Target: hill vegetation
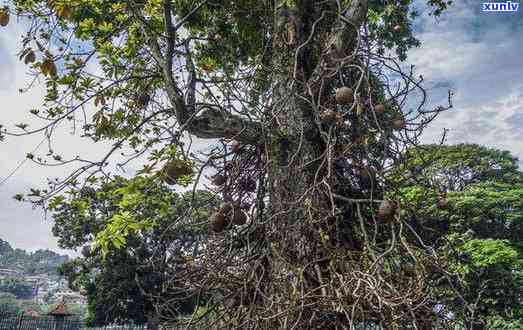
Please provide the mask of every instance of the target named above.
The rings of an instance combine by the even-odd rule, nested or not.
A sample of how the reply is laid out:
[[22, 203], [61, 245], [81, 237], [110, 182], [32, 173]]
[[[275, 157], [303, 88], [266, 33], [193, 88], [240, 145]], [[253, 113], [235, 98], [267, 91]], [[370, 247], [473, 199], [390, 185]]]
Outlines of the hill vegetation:
[[48, 274], [53, 275], [58, 275], [57, 268], [70, 259], [65, 255], [61, 255], [55, 252], [45, 249], [38, 250], [34, 252], [28, 252], [22, 249], [12, 248], [8, 242], [0, 239], [0, 269], [5, 269], [14, 270], [22, 274], [31, 276], [32, 275]]
[[56, 280], [60, 276], [58, 272], [59, 267], [69, 260], [68, 256], [59, 254], [49, 250], [40, 249], [34, 252], [28, 252], [22, 249], [14, 248], [7, 241], [0, 239], [0, 314], [5, 314], [18, 313], [29, 310], [40, 313], [45, 313], [54, 305], [34, 302], [34, 297], [36, 292], [34, 283], [28, 279], [28, 277], [35, 276]]

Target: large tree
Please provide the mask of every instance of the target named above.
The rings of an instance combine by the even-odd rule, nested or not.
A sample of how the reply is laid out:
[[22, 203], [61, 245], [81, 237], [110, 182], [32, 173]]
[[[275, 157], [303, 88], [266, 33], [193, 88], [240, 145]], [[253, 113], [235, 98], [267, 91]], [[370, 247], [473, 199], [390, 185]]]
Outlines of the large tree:
[[[112, 147], [102, 159], [92, 160], [79, 156], [68, 159], [50, 149], [48, 158], [28, 153], [28, 158], [42, 165], [79, 164], [77, 170], [63, 178], [51, 181], [47, 189], [33, 190], [28, 198], [42, 204], [75, 192], [81, 184], [96, 185], [110, 177], [111, 160], [122, 167], [148, 154], [141, 173], [171, 184], [202, 183], [200, 179], [213, 173], [214, 190], [227, 202], [210, 219], [216, 235], [210, 237], [198, 262], [199, 270], [189, 279], [196, 293], [207, 292], [211, 298], [206, 312], [189, 320], [194, 323], [212, 314], [213, 326], [256, 328], [348, 328], [364, 321], [380, 322], [386, 327], [427, 327], [437, 316], [437, 304], [426, 276], [439, 259], [408, 223], [412, 220], [399, 204], [398, 189], [386, 179], [386, 172], [401, 163], [403, 151], [416, 143], [422, 131], [446, 106], [427, 110], [421, 81], [412, 70], [403, 72], [407, 49], [420, 43], [412, 35], [412, 23], [418, 14], [411, 10], [412, 1], [343, 0], [207, 1], [178, 0], [118, 1], [90, 0], [12, 0], [0, 17], [3, 26], [11, 13], [29, 19], [20, 56], [36, 79], [45, 79], [46, 94], [43, 106], [30, 112], [47, 123], [38, 129], [19, 124], [20, 132], [4, 130], [2, 136], [44, 133], [51, 146], [54, 129], [68, 120], [87, 140], [112, 142]], [[110, 233], [144, 229], [130, 217], [115, 217], [97, 241], [103, 252], [113, 245], [123, 245], [121, 236]], [[438, 16], [452, 1], [428, 0], [426, 8]], [[214, 146], [201, 151], [201, 139], [213, 139]], [[422, 96], [418, 100], [407, 97], [414, 92]]]

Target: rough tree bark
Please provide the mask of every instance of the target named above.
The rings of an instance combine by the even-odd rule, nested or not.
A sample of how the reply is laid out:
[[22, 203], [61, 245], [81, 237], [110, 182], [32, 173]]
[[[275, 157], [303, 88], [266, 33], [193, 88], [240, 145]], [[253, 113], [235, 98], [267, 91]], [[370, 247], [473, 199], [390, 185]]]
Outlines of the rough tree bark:
[[[268, 186], [270, 201], [268, 213], [270, 237], [267, 237], [271, 263], [263, 270], [265, 282], [274, 282], [286, 276], [296, 276], [300, 271], [309, 266], [312, 271], [304, 273], [311, 285], [309, 289], [313, 291], [323, 285], [322, 281], [330, 281], [328, 273], [324, 279], [322, 275], [328, 262], [322, 263], [314, 260], [328, 259], [327, 253], [321, 252], [321, 247], [310, 237], [316, 237], [322, 225], [311, 226], [312, 223], [323, 221], [328, 218], [334, 206], [326, 194], [319, 193], [313, 186], [318, 184], [326, 173], [318, 170], [323, 164], [319, 160], [328, 150], [321, 131], [321, 123], [317, 120], [320, 109], [316, 102], [332, 96], [328, 95], [333, 88], [329, 70], [328, 56], [319, 52], [329, 52], [346, 58], [355, 49], [357, 32], [366, 16], [367, 0], [352, 1], [345, 14], [344, 21], [340, 19], [323, 46], [314, 45], [304, 32], [318, 27], [313, 25], [316, 20], [321, 24], [320, 14], [310, 12], [310, 1], [299, 1], [295, 7], [288, 7], [281, 0], [275, 15], [273, 47], [272, 122], [268, 129], [266, 147], [268, 171]], [[277, 294], [292, 296], [296, 288], [288, 287], [289, 292]], [[304, 308], [302, 314], [310, 313], [307, 318], [313, 318], [313, 312]], [[309, 64], [314, 62], [314, 58], [320, 59], [312, 69]], [[279, 326], [288, 326], [285, 319]], [[328, 294], [321, 288], [322, 295]], [[269, 297], [275, 292], [267, 292]]]

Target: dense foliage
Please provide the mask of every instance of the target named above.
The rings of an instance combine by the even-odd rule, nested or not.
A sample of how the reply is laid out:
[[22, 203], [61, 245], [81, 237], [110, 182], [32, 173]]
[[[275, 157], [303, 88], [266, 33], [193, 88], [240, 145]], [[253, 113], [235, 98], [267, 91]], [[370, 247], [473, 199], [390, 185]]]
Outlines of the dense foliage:
[[[451, 310], [470, 315], [486, 324], [494, 322], [498, 326], [489, 328], [511, 328], [523, 320], [523, 310], [520, 303], [523, 296], [523, 174], [518, 168], [518, 160], [509, 153], [476, 145], [461, 144], [453, 146], [426, 145], [410, 150], [407, 156], [409, 160], [398, 173], [406, 174], [419, 170], [427, 180], [414, 180], [408, 175], [402, 176], [403, 186], [402, 191], [417, 220], [418, 232], [442, 254], [447, 256], [450, 270], [457, 275], [454, 285], [470, 304], [464, 307], [461, 301], [456, 301], [447, 288], [442, 291], [442, 301]], [[438, 205], [437, 200], [444, 201]]]

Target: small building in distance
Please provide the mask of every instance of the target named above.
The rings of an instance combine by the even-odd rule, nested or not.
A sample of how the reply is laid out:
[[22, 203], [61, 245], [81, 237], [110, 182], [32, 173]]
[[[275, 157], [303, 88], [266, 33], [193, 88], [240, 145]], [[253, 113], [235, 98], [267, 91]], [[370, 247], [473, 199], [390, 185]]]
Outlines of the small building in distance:
[[55, 320], [54, 329], [52, 330], [64, 330], [65, 328], [65, 321], [66, 317], [74, 315], [70, 313], [69, 314], [66, 304], [63, 302], [60, 303], [47, 314], [47, 315], [53, 317]]

